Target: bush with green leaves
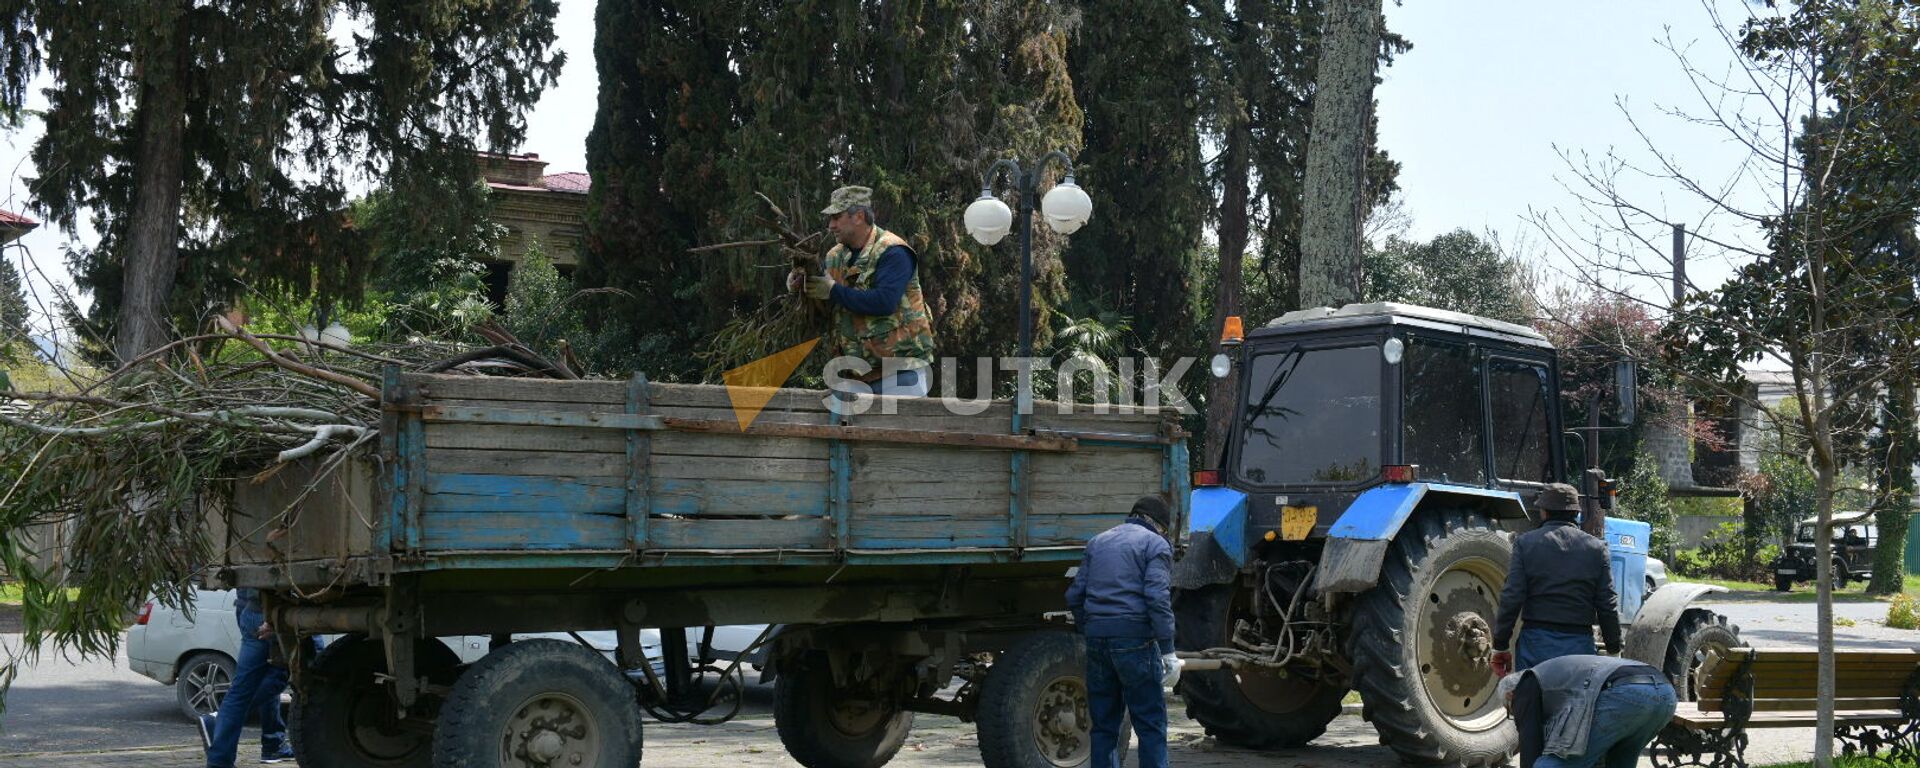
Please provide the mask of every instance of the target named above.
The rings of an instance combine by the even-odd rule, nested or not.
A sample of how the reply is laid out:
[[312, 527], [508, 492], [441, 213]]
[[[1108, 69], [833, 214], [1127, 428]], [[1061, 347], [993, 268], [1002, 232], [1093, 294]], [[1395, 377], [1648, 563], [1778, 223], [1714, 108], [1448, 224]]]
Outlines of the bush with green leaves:
[[1904, 629], [1920, 629], [1920, 605], [1916, 605], [1916, 599], [1910, 594], [1896, 594], [1892, 599], [1887, 614], [1886, 625], [1891, 628]]
[[1669, 487], [1659, 470], [1658, 460], [1642, 446], [1637, 450], [1630, 471], [1621, 482], [1621, 490], [1614, 516], [1649, 523], [1652, 529], [1649, 545], [1655, 556], [1672, 551], [1677, 544], [1675, 508], [1669, 494]]
[[1772, 544], [1754, 545], [1739, 522], [1727, 522], [1721, 524], [1705, 536], [1699, 548], [1677, 551], [1673, 565], [1675, 571], [1684, 576], [1699, 578], [1712, 578], [1749, 581], [1770, 581], [1769, 565], [1780, 556], [1781, 548]]

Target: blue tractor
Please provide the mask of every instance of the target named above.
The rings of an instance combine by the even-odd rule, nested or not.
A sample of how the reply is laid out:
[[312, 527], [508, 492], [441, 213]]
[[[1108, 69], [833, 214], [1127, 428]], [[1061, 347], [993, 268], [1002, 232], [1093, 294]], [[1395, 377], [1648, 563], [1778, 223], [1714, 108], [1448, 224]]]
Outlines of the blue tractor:
[[1586, 522], [1608, 539], [1626, 639], [1624, 654], [1664, 669], [1687, 698], [1696, 666], [1711, 649], [1739, 645], [1736, 628], [1693, 602], [1712, 587], [1679, 584], [1644, 590], [1649, 525], [1603, 515], [1612, 493], [1598, 470], [1582, 469], [1594, 430], [1563, 430], [1556, 351], [1547, 339], [1527, 327], [1441, 310], [1390, 303], [1291, 312], [1248, 335], [1213, 371], [1237, 378], [1240, 409], [1230, 425], [1218, 466], [1198, 473], [1192, 494], [1188, 546], [1174, 571], [1177, 644], [1185, 655], [1221, 659], [1228, 669], [1190, 673], [1181, 683], [1189, 714], [1221, 741], [1252, 748], [1298, 747], [1322, 734], [1352, 690], [1383, 741], [1409, 763], [1489, 766], [1504, 763], [1517, 747], [1490, 669], [1492, 624], [1510, 560], [1511, 536], [1539, 524], [1528, 503], [1547, 482], [1584, 483]]

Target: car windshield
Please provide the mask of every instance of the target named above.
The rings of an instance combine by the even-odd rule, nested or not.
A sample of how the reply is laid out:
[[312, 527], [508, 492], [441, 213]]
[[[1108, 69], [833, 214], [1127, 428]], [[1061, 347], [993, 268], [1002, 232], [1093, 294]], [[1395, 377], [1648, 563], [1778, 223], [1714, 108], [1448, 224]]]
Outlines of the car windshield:
[[1291, 346], [1254, 355], [1249, 365], [1248, 407], [1241, 421], [1237, 474], [1242, 479], [1258, 485], [1296, 484], [1349, 484], [1379, 475], [1381, 460], [1381, 350], [1371, 343], [1363, 345], [1312, 349]]

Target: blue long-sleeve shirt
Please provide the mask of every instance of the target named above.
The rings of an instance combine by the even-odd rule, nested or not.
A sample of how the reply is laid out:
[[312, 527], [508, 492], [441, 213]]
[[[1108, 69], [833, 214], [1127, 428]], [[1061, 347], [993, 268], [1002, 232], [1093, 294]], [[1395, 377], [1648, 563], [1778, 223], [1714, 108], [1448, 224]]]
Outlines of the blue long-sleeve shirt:
[[1065, 598], [1080, 630], [1087, 637], [1153, 638], [1163, 654], [1173, 652], [1174, 620], [1170, 595], [1172, 550], [1167, 540], [1141, 520], [1135, 519], [1095, 536], [1086, 546], [1084, 557]]
[[833, 285], [829, 299], [847, 310], [863, 315], [874, 316], [893, 315], [916, 269], [916, 260], [910, 249], [896, 245], [883, 251], [874, 267], [873, 288], [863, 290], [840, 284]]

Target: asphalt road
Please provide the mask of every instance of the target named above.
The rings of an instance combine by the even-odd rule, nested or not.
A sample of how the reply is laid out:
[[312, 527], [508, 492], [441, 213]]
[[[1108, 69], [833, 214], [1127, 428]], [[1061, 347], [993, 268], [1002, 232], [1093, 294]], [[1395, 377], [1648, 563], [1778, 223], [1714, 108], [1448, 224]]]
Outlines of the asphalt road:
[[[197, 768], [202, 758], [193, 726], [176, 711], [172, 689], [129, 671], [123, 656], [115, 661], [44, 658], [22, 669], [0, 718], [0, 768]], [[749, 692], [749, 706], [740, 720], [720, 728], [648, 724], [648, 767], [791, 766], [771, 728], [769, 689], [760, 687]], [[1177, 764], [1193, 766], [1281, 766], [1311, 768], [1395, 765], [1390, 752], [1374, 744], [1370, 728], [1356, 717], [1340, 717], [1315, 747], [1278, 753], [1241, 752], [1214, 744], [1175, 706], [1173, 727]], [[1741, 628], [1742, 636], [1755, 646], [1814, 646], [1815, 606], [1810, 603], [1774, 603], [1742, 599], [1711, 604]], [[978, 764], [977, 742], [970, 727], [952, 719], [923, 716], [917, 720], [912, 743], [892, 764], [904, 768]], [[1845, 648], [1920, 647], [1920, 632], [1885, 628], [1885, 603], [1836, 604], [1835, 646]], [[1805, 759], [1810, 731], [1756, 732], [1748, 757], [1756, 764]], [[17, 648], [19, 635], [0, 634], [0, 644]], [[248, 758], [257, 732], [250, 729], [241, 755]]]
[[[54, 656], [43, 657], [37, 663], [24, 665], [6, 696], [4, 714], [0, 714], [0, 765], [8, 765], [8, 756], [39, 752], [67, 752], [164, 746], [198, 741], [191, 724], [177, 710], [173, 689], [130, 671], [123, 650], [116, 660], [69, 660]], [[20, 646], [20, 635], [0, 635], [0, 643], [10, 652]]]

